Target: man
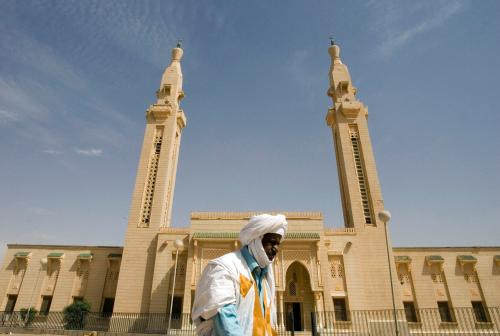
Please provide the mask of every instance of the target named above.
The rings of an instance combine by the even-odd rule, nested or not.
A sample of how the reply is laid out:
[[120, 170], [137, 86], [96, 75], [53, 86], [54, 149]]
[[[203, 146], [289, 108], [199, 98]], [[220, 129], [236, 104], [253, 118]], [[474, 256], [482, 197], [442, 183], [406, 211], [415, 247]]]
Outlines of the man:
[[274, 328], [276, 324], [275, 283], [271, 264], [277, 254], [280, 243], [283, 239], [287, 228], [286, 217], [280, 214], [276, 215], [263, 214], [252, 217], [248, 223], [240, 230], [239, 238], [243, 246], [239, 251], [229, 253], [210, 261], [204, 269], [197, 287], [192, 312], [192, 318], [197, 328], [197, 334], [201, 336], [218, 335], [243, 336], [257, 335], [268, 336], [275, 334]]

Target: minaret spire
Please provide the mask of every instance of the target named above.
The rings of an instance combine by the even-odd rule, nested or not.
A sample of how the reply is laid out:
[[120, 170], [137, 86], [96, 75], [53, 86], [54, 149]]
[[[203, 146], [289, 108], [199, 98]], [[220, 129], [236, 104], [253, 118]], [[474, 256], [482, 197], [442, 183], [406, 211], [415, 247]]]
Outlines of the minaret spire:
[[340, 47], [334, 43], [333, 39], [331, 42], [333, 42], [332, 43], [329, 49], [329, 52], [332, 58], [333, 63], [336, 64], [342, 64], [342, 62], [340, 58]]
[[156, 92], [157, 98], [157, 104], [161, 104], [172, 105], [177, 107], [180, 100], [184, 97], [184, 93], [182, 89], [183, 75], [182, 77], [181, 61], [183, 54], [183, 50], [181, 47], [181, 40], [178, 40], [176, 47], [172, 49], [171, 56], [171, 62], [164, 72], [160, 84], [160, 89]]
[[328, 51], [331, 58], [331, 63], [329, 75], [330, 83], [330, 87], [327, 94], [333, 99], [334, 103], [339, 103], [342, 101], [353, 101], [357, 100], [355, 96], [356, 92], [356, 88], [352, 84], [351, 77], [347, 66], [342, 63], [340, 56], [340, 47], [333, 42], [332, 39], [332, 43], [329, 48]]

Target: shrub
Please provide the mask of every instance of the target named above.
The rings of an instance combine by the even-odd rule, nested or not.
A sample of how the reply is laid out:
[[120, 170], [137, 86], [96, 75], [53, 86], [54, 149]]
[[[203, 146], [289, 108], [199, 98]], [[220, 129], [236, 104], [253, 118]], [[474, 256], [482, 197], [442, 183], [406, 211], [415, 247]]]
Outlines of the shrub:
[[65, 307], [63, 311], [63, 320], [65, 329], [81, 330], [85, 328], [84, 327], [85, 317], [90, 310], [91, 306], [86, 300], [80, 300], [82, 301], [77, 301]]
[[[37, 313], [37, 310], [33, 307], [29, 308], [21, 308], [20, 310], [20, 314], [21, 318], [25, 323], [26, 326], [29, 326], [31, 324], [35, 317]], [[28, 312], [29, 309], [29, 314]]]

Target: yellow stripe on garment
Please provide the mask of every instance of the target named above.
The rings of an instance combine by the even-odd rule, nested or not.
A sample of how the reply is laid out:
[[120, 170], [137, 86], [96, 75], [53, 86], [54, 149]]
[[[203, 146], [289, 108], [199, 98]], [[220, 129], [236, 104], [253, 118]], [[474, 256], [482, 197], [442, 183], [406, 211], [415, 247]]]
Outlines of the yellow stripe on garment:
[[266, 284], [262, 286], [264, 291], [264, 298], [265, 318], [262, 310], [259, 298], [259, 295], [256, 284], [254, 281], [254, 288], [255, 294], [253, 316], [253, 336], [272, 336], [277, 335], [276, 331], [271, 327], [270, 314], [270, 308], [267, 302]]
[[251, 280], [247, 278], [242, 274], [240, 274], [240, 293], [243, 298], [245, 298], [253, 284], [252, 280]]

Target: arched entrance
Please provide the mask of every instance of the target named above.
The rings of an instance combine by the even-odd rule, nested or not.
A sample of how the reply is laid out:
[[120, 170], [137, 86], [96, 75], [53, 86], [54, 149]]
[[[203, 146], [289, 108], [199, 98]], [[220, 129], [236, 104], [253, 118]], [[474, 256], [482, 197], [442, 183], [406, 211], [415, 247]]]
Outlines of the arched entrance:
[[284, 296], [284, 311], [286, 314], [286, 324], [287, 330], [292, 330], [292, 326], [294, 331], [301, 331], [310, 329], [311, 312], [314, 311], [314, 299], [311, 287], [310, 277], [307, 268], [303, 266], [299, 261], [294, 261], [288, 268], [286, 274], [286, 284]]

